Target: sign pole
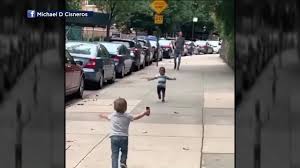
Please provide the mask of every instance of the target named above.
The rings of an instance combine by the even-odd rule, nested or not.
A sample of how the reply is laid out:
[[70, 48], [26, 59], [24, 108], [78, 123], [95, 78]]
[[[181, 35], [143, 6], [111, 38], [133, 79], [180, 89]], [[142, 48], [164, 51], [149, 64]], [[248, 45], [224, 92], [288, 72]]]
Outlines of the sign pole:
[[194, 38], [194, 23], [193, 21], [192, 30], [192, 41]]
[[150, 4], [150, 8], [155, 12], [154, 15], [154, 22], [157, 26], [156, 25], [157, 34], [156, 32], [157, 44], [157, 51], [156, 62], [156, 66], [158, 66], [159, 56], [160, 52], [159, 43], [159, 39], [161, 35], [161, 30], [162, 30], [161, 26], [163, 23], [163, 18], [164, 18], [162, 14], [161, 14], [168, 6], [168, 0], [152, 0], [152, 2]]
[[195, 22], [199, 21], [198, 20], [198, 18], [197, 17], [193, 17], [193, 21], [192, 30], [192, 40], [194, 40], [194, 26]]

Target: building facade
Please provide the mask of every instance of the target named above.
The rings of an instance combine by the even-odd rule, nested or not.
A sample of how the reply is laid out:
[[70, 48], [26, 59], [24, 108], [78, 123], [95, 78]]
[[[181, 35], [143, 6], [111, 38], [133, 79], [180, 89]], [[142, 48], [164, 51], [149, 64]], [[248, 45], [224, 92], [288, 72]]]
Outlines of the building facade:
[[[106, 28], [101, 28], [97, 27], [97, 28], [88, 27], [84, 27], [83, 30], [83, 37], [86, 39], [94, 38], [95, 37], [104, 38], [106, 35]], [[83, 0], [81, 5], [81, 9], [85, 11], [102, 12], [104, 12], [98, 9], [96, 5], [91, 4], [90, 5], [88, 0]]]

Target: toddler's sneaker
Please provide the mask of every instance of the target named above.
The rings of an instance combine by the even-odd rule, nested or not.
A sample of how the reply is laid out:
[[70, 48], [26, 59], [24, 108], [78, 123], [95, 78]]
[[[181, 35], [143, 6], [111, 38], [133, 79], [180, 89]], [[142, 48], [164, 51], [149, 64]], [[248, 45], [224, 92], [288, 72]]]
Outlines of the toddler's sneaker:
[[127, 165], [123, 163], [121, 163], [121, 168], [127, 168]]

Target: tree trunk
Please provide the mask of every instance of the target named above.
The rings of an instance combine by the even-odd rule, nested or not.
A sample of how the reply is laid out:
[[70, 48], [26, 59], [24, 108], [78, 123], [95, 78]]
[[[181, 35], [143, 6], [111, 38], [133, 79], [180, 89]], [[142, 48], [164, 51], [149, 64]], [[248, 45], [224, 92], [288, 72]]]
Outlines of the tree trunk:
[[106, 31], [106, 37], [109, 38], [110, 36], [110, 26], [111, 28], [110, 24], [110, 22], [107, 26]]

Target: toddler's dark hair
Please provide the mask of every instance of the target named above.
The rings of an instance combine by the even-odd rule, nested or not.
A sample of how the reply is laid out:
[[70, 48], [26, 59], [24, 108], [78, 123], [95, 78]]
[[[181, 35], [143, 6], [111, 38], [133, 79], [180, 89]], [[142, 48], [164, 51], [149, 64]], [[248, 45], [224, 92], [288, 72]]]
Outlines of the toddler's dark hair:
[[165, 73], [165, 70], [166, 72], [165, 67], [161, 67], [160, 66], [159, 71], [164, 71]]

